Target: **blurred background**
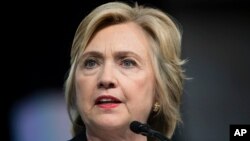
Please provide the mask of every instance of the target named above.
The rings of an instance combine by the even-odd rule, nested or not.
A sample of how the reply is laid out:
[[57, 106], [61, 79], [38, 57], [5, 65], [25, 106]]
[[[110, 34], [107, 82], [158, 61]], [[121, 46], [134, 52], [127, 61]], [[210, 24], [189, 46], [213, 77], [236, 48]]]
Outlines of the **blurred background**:
[[[184, 66], [187, 76], [193, 78], [185, 83], [182, 107], [183, 124], [179, 126], [174, 136], [174, 140], [179, 141], [229, 141], [229, 124], [250, 124], [250, 112], [249, 108], [250, 98], [250, 62], [249, 58], [250, 44], [250, 6], [247, 0], [191, 0], [187, 1], [183, 0], [138, 0], [137, 3], [160, 8], [174, 17], [181, 23], [183, 30], [182, 54], [183, 58], [189, 60]], [[1, 110], [4, 114], [3, 138], [12, 141], [53, 141], [60, 140], [65, 141], [71, 138], [70, 133], [70, 122], [67, 115], [63, 91], [63, 84], [69, 68], [70, 53], [70, 49], [75, 30], [82, 19], [94, 8], [99, 5], [108, 1], [101, 0], [89, 1], [83, 1], [54, 2], [56, 3], [42, 1], [30, 2], [14, 2], [7, 4], [8, 8], [3, 13], [8, 15], [3, 17], [5, 35], [4, 42], [8, 42], [2, 48], [2, 54], [8, 56], [3, 58], [3, 70], [8, 72], [3, 75], [10, 74], [2, 77], [7, 78], [3, 85]]]

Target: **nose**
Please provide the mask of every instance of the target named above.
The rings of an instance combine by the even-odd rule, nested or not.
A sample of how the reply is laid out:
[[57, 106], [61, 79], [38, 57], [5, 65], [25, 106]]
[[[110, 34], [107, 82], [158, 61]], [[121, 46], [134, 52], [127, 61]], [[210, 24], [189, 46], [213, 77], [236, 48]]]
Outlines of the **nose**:
[[97, 85], [98, 88], [101, 89], [109, 89], [116, 88], [117, 86], [117, 82], [115, 76], [113, 69], [114, 71], [114, 69], [111, 64], [106, 64], [108, 65], [104, 65], [102, 71], [100, 73], [99, 77], [99, 81]]

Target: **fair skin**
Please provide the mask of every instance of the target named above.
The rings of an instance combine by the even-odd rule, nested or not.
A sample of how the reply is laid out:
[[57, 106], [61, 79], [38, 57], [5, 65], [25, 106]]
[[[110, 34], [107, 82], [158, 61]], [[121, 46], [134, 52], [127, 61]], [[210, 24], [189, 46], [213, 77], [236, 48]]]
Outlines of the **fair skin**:
[[97, 32], [90, 42], [81, 56], [77, 67], [75, 76], [76, 96], [77, 107], [80, 114], [86, 127], [88, 141], [126, 141], [147, 141], [146, 137], [134, 133], [129, 129], [129, 125], [133, 120], [137, 120], [141, 122], [146, 123], [149, 115], [151, 111], [155, 96], [154, 91], [154, 84], [155, 80], [151, 62], [150, 59], [150, 47], [146, 35], [140, 27], [134, 23], [131, 22], [127, 23], [109, 26]]

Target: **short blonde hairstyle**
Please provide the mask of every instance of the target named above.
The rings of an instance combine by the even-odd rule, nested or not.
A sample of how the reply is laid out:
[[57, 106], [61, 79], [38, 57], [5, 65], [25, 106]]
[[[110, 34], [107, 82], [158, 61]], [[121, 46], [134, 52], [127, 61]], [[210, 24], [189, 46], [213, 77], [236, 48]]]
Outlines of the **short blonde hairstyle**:
[[156, 79], [155, 86], [156, 101], [161, 105], [160, 110], [156, 113], [152, 112], [149, 116], [148, 123], [152, 128], [163, 133], [170, 138], [173, 134], [177, 124], [181, 121], [180, 110], [181, 97], [183, 88], [183, 81], [185, 77], [181, 66], [183, 65], [184, 61], [180, 59], [181, 55], [181, 32], [175, 20], [169, 15], [156, 8], [135, 5], [133, 7], [121, 2], [111, 2], [102, 5], [93, 10], [79, 25], [75, 34], [71, 50], [71, 66], [65, 85], [65, 94], [69, 115], [73, 123], [73, 133], [74, 135], [85, 129], [84, 124], [77, 109], [76, 103], [75, 80], [75, 73], [77, 64], [79, 60], [79, 57], [86, 47], [95, 33], [103, 28], [116, 24], [131, 22], [135, 23], [143, 29], [149, 40], [152, 52], [151, 54], [151, 58]]

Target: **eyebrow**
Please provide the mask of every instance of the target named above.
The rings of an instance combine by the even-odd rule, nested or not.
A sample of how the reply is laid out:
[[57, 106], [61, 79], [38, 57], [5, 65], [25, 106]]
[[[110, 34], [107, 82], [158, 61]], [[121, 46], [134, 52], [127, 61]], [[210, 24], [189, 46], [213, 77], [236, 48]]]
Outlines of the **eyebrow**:
[[[121, 57], [128, 56], [132, 56], [142, 61], [143, 61], [143, 58], [141, 57], [137, 54], [133, 52], [129, 51], [118, 51], [114, 53], [114, 58], [116, 59], [120, 59]], [[83, 53], [83, 54], [80, 58], [80, 60], [84, 60], [83, 59], [88, 57], [89, 56], [98, 58], [103, 59], [104, 57], [103, 52], [95, 51], [88, 51], [90, 52]]]
[[84, 53], [81, 55], [80, 56], [77, 62], [77, 64], [78, 64], [83, 61], [85, 61], [83, 60], [89, 56], [100, 58], [103, 58], [103, 56], [101, 52], [95, 51], [90, 51], [85, 53]]
[[82, 59], [87, 57], [90, 56], [96, 57], [99, 58], [103, 58], [104, 57], [102, 53], [97, 51], [88, 51], [90, 52], [83, 53], [83, 54], [80, 58]]
[[129, 51], [118, 51], [120, 52], [116, 52], [114, 56], [116, 57], [114, 58], [119, 58], [123, 56], [126, 56], [131, 55], [137, 58], [141, 58], [139, 55], [133, 52]]

